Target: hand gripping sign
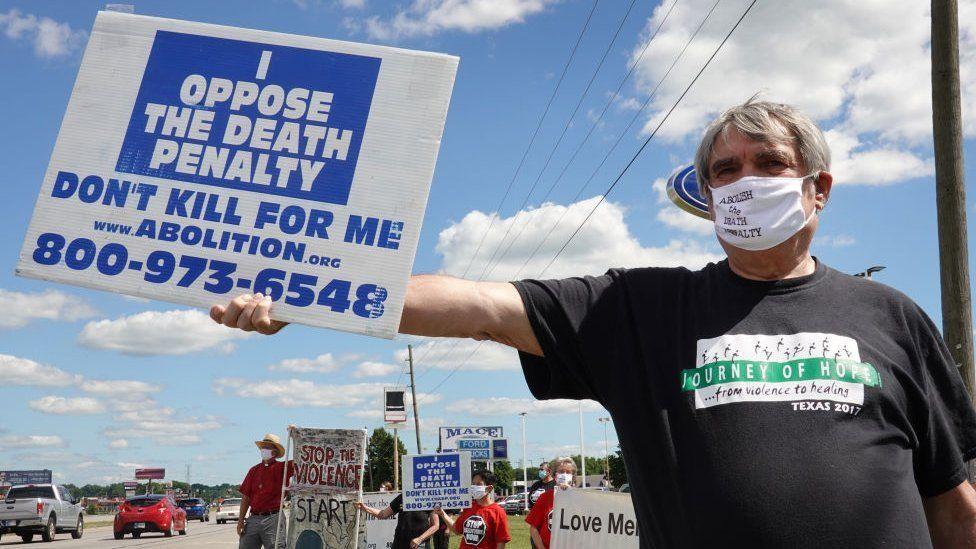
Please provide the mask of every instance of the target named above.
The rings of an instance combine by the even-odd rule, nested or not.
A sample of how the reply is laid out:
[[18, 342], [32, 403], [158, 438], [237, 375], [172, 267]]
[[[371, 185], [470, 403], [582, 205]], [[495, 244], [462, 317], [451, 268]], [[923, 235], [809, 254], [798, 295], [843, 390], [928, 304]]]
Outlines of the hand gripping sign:
[[38, 198], [16, 269], [19, 275], [203, 307], [243, 293], [262, 293], [274, 298], [273, 318], [390, 338], [396, 333], [458, 62], [453, 56], [111, 12], [99, 12]]
[[310, 547], [328, 547], [334, 549], [356, 549], [360, 538], [360, 517], [354, 503], [360, 500], [365, 456], [366, 434], [363, 430], [295, 428], [290, 431], [289, 444], [294, 456], [294, 477], [289, 487], [291, 495], [291, 509], [288, 515], [286, 536], [288, 549]]

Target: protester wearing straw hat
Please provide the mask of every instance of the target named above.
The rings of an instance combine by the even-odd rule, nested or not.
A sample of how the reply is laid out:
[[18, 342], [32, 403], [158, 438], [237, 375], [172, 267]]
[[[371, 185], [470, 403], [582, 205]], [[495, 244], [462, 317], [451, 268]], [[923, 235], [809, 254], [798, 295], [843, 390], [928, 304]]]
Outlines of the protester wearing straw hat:
[[240, 487], [242, 498], [240, 513], [237, 525], [237, 532], [239, 536], [239, 549], [274, 549], [276, 545], [278, 522], [283, 486], [293, 474], [293, 463], [288, 461], [288, 474], [285, 476], [285, 463], [278, 459], [284, 457], [286, 452], [278, 436], [269, 433], [255, 443], [261, 455], [261, 462], [250, 469]]
[[[957, 367], [935, 323], [909, 297], [874, 280], [860, 279], [831, 268], [810, 253], [832, 191], [831, 156], [825, 135], [812, 119], [789, 105], [752, 100], [727, 110], [706, 127], [695, 157], [695, 168], [717, 239], [727, 257], [696, 271], [677, 267], [611, 269], [601, 276], [505, 282], [477, 282], [436, 275], [413, 276], [409, 283], [398, 330], [407, 334], [492, 340], [518, 349], [528, 387], [538, 399], [594, 399], [612, 415], [627, 467], [642, 548], [748, 547], [976, 547], [976, 493], [969, 481], [967, 463], [976, 457], [976, 414]], [[272, 303], [261, 296], [243, 296], [210, 311], [214, 320], [246, 330], [275, 333], [285, 324], [270, 317]], [[856, 217], [860, 208], [889, 208], [889, 223], [877, 229], [899, 244], [914, 242], [899, 228], [899, 218], [921, 212], [894, 210], [881, 192], [874, 201], [850, 197], [838, 213]], [[844, 175], [871, 155], [844, 149]]]

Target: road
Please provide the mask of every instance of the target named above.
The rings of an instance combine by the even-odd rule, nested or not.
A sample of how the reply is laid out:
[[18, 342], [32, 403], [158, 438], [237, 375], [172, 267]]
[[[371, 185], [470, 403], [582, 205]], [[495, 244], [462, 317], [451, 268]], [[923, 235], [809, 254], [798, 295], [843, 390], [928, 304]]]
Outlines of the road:
[[78, 540], [72, 539], [69, 533], [58, 534], [53, 543], [43, 543], [36, 535], [32, 544], [23, 544], [19, 537], [6, 533], [0, 540], [0, 547], [17, 546], [31, 547], [36, 546], [45, 549], [103, 549], [126, 548], [169, 549], [170, 547], [193, 548], [230, 549], [238, 546], [238, 537], [233, 523], [218, 525], [214, 521], [206, 522], [193, 521], [187, 524], [187, 535], [166, 538], [161, 534], [152, 533], [144, 534], [139, 540], [127, 536], [122, 540], [114, 540], [112, 525], [87, 528], [82, 538]]

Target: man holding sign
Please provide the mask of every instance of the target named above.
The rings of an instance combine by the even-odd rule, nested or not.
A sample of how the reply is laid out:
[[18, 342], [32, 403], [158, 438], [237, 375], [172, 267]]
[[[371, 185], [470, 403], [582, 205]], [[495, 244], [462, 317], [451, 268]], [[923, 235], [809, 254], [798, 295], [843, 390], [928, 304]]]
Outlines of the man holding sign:
[[[399, 330], [409, 334], [490, 339], [519, 349], [527, 384], [537, 398], [586, 398], [598, 400], [613, 416], [629, 473], [642, 547], [804, 547], [877, 545], [959, 547], [976, 545], [976, 493], [967, 481], [966, 462], [976, 456], [976, 413], [939, 331], [918, 305], [892, 288], [832, 270], [810, 254], [810, 246], [831, 193], [830, 152], [822, 132], [810, 118], [787, 105], [751, 100], [728, 110], [709, 125], [696, 153], [696, 168], [719, 241], [728, 258], [695, 272], [680, 268], [613, 269], [603, 276], [511, 283], [472, 282], [443, 276], [413, 276]], [[218, 323], [273, 334], [285, 324], [269, 317], [270, 303], [240, 298], [210, 311]]]
[[249, 470], [240, 486], [242, 498], [237, 525], [237, 532], [240, 537], [238, 549], [275, 549], [278, 535], [279, 515], [283, 490], [294, 471], [294, 462], [287, 462], [287, 473], [285, 462], [278, 459], [285, 457], [285, 449], [276, 435], [268, 433], [262, 440], [255, 441], [261, 456], [261, 462]]

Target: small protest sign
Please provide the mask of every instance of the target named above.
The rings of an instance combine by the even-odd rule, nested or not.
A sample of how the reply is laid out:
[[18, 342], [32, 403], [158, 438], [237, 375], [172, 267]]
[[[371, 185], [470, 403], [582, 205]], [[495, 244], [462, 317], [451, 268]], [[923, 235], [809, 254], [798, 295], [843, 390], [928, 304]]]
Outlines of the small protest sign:
[[274, 299], [273, 318], [389, 338], [396, 334], [459, 59], [446, 55], [105, 11], [98, 13], [22, 247], [16, 271], [18, 275], [202, 307], [242, 294], [261, 293]]
[[554, 493], [554, 505], [550, 518], [551, 539], [549, 549], [638, 549], [639, 545], [637, 521], [630, 494], [581, 489], [572, 489], [566, 490], [556, 489]]
[[471, 498], [469, 493], [471, 470], [471, 458], [467, 452], [455, 452], [426, 455], [404, 456], [402, 465], [403, 503], [403, 511], [431, 510], [436, 508], [453, 509], [462, 509], [471, 505]]
[[[394, 536], [398, 521], [399, 514], [384, 519], [380, 519], [364, 513], [365, 533], [364, 544], [361, 544], [361, 548], [370, 549], [392, 549]], [[363, 493], [362, 502], [369, 507], [382, 510], [388, 507], [398, 494], [397, 492], [375, 492], [371, 493]]]
[[335, 549], [356, 549], [359, 538], [359, 515], [354, 504], [360, 498], [365, 455], [366, 434], [365, 430], [295, 428], [290, 434], [295, 466], [294, 480], [289, 487], [292, 498], [292, 507], [288, 519], [287, 537], [289, 549], [320, 547]]

